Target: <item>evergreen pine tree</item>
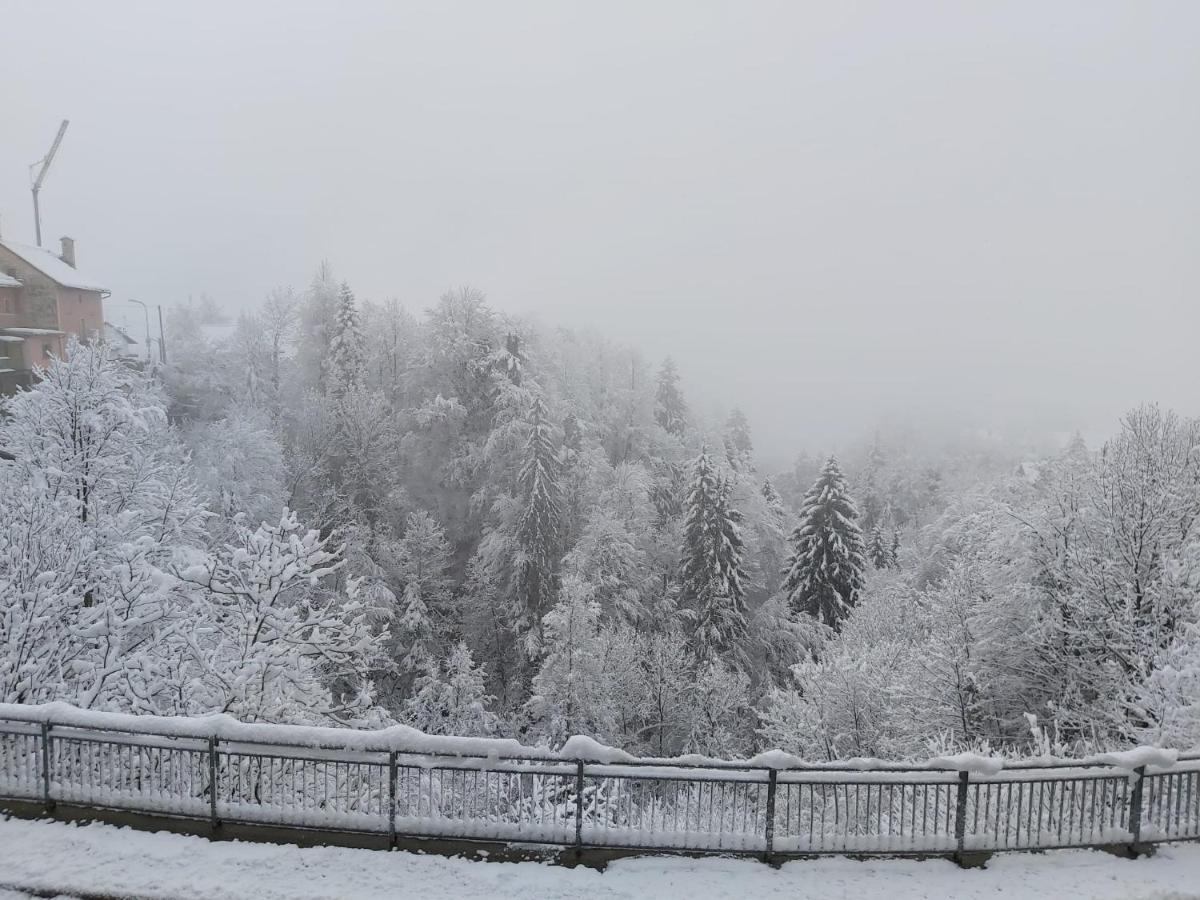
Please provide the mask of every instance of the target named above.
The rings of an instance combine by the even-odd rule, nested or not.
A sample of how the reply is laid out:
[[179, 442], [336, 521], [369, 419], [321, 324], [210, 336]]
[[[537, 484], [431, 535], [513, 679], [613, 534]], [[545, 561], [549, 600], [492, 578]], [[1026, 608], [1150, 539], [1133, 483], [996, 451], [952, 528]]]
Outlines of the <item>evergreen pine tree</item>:
[[564, 434], [563, 438], [564, 458], [576, 458], [583, 450], [583, 435], [579, 418], [573, 413], [566, 416], [563, 423]]
[[763, 481], [761, 488], [761, 493], [769, 509], [780, 516], [785, 515], [782, 497], [769, 478]]
[[334, 333], [338, 302], [338, 286], [328, 262], [322, 262], [300, 304], [297, 331], [296, 366], [308, 385], [323, 393], [328, 391], [330, 374], [330, 349]]
[[499, 355], [498, 365], [513, 385], [520, 386], [522, 381], [524, 364], [525, 359], [521, 350], [521, 340], [519, 335], [510, 332], [505, 338], [505, 348]]
[[542, 398], [536, 397], [531, 408], [529, 436], [525, 448], [525, 461], [519, 473], [519, 484], [523, 506], [517, 529], [517, 539], [521, 549], [518, 565], [518, 597], [522, 622], [532, 642], [528, 649], [534, 652], [540, 643], [541, 619], [553, 603], [559, 558], [562, 550], [563, 498], [560, 480], [561, 463], [554, 445], [552, 428]]
[[669, 357], [665, 359], [658, 375], [656, 395], [655, 418], [659, 425], [672, 434], [682, 435], [686, 428], [688, 417], [688, 410], [679, 387], [679, 377], [673, 360]]
[[362, 385], [365, 369], [365, 348], [354, 295], [347, 284], [343, 282], [340, 289], [333, 336], [330, 343], [329, 362], [330, 377], [327, 382], [331, 391], [337, 396], [341, 396]]
[[656, 511], [655, 526], [660, 529], [664, 529], [682, 514], [687, 491], [687, 474], [684, 466], [669, 461], [660, 465], [651, 490], [651, 499]]
[[889, 567], [899, 570], [900, 566], [899, 561], [900, 537], [898, 528], [893, 528], [891, 543], [888, 552], [888, 563]]
[[694, 627], [694, 649], [698, 658], [706, 662], [721, 658], [740, 666], [745, 664], [745, 640], [747, 629], [743, 565], [744, 545], [740, 530], [741, 514], [729, 505], [731, 486], [714, 467], [707, 450], [703, 450], [694, 465], [692, 486], [687, 501], [682, 553], [681, 577], [682, 603], [691, 615]]
[[844, 476], [832, 455], [814, 484], [805, 496], [800, 515], [800, 523], [791, 535], [792, 553], [786, 569], [785, 588], [793, 611], [807, 613], [835, 628], [856, 603], [863, 584], [863, 574], [866, 562], [863, 537], [857, 522], [857, 510], [847, 491]]
[[884, 456], [877, 437], [869, 454], [867, 466], [863, 481], [861, 519], [861, 527], [868, 532], [882, 519], [886, 503], [880, 484], [880, 480], [884, 463]]
[[870, 530], [865, 553], [875, 569], [883, 569], [891, 566], [891, 556], [889, 547], [885, 540], [880, 522], [876, 521]]
[[731, 467], [737, 472], [745, 472], [753, 469], [753, 449], [748, 420], [740, 409], [735, 408], [730, 414], [726, 423], [724, 441], [727, 458]]
[[429, 660], [438, 658], [434, 649], [435, 633], [428, 607], [416, 582], [410, 582], [405, 589], [401, 605], [401, 614], [396, 624], [395, 633], [401, 644], [399, 664], [403, 672], [414, 672], [427, 665]]

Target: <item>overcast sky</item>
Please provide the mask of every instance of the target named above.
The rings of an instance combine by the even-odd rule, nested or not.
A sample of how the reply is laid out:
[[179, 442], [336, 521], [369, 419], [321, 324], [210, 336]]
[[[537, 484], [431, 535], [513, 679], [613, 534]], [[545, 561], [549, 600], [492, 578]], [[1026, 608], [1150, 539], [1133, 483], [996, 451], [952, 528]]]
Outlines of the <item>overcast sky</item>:
[[770, 460], [858, 436], [883, 415], [1099, 430], [1136, 401], [1154, 398], [1190, 414], [1200, 413], [1200, 51], [1200, 2], [680, 2], [429, 3], [307, 2], [73, 3], [0, 1], [0, 225], [6, 238], [33, 240], [27, 166], [44, 154], [62, 117], [72, 122], [43, 194], [45, 235], [77, 237], [80, 266], [112, 286], [111, 305], [132, 297], [165, 304], [205, 291], [231, 307], [255, 302], [273, 285], [305, 286], [322, 258], [363, 297], [395, 297], [422, 308], [451, 285], [474, 284], [499, 308], [598, 331], [678, 361], [697, 407], [743, 404]]

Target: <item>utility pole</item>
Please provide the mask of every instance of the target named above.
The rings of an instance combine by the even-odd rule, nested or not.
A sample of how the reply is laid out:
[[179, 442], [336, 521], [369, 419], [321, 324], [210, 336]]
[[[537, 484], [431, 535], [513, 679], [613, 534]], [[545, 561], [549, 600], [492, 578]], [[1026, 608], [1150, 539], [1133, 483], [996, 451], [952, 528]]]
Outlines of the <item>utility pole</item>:
[[[30, 175], [33, 180], [32, 187], [32, 194], [35, 222], [35, 229], [37, 246], [41, 248], [42, 242], [39, 200], [39, 194], [49, 169], [59, 148], [70, 121], [63, 119], [51, 148], [44, 158], [30, 165]], [[40, 166], [35, 177], [34, 170]]]
[[150, 330], [150, 323], [148, 309], [147, 305], [141, 301], [132, 298], [128, 301], [138, 305], [143, 308], [145, 316], [146, 340], [146, 362], [151, 363], [151, 352], [152, 340]]

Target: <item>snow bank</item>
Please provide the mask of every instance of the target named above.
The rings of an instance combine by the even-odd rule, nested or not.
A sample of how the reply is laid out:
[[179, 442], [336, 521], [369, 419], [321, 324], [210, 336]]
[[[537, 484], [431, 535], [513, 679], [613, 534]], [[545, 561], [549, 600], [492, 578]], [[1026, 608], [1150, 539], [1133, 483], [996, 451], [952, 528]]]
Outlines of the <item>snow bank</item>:
[[74, 826], [56, 822], [0, 820], [0, 886], [46, 895], [83, 893], [174, 900], [247, 897], [263, 900], [321, 900], [350, 897], [369, 900], [407, 896], [491, 900], [501, 897], [517, 900], [628, 900], [639, 897], [686, 897], [690, 900], [725, 900], [742, 897], [801, 900], [823, 897], [853, 897], [857, 900], [915, 900], [932, 897], [964, 899], [1075, 897], [1110, 900], [1191, 896], [1200, 880], [1200, 845], [1162, 846], [1154, 858], [1132, 861], [1097, 852], [1071, 850], [993, 858], [985, 869], [964, 870], [947, 861], [825, 859], [789, 862], [777, 870], [753, 860], [648, 857], [619, 860], [602, 873], [585, 867], [567, 868], [534, 863], [500, 863], [399, 852], [225, 842], [161, 833], [143, 833], [106, 825]]
[[930, 760], [928, 764], [930, 768], [951, 770], [959, 772], [967, 772], [986, 776], [995, 775], [1004, 768], [1004, 759], [997, 757], [986, 757], [970, 753], [960, 753], [955, 755], [940, 757]]
[[1152, 747], [1144, 746], [1127, 751], [1107, 753], [1098, 755], [1093, 758], [1098, 763], [1132, 771], [1140, 767], [1157, 767], [1165, 769], [1172, 768], [1179, 758], [1179, 751]]
[[604, 745], [590, 737], [581, 735], [576, 735], [569, 738], [558, 753], [563, 758], [608, 764], [635, 762], [637, 758], [622, 750]]

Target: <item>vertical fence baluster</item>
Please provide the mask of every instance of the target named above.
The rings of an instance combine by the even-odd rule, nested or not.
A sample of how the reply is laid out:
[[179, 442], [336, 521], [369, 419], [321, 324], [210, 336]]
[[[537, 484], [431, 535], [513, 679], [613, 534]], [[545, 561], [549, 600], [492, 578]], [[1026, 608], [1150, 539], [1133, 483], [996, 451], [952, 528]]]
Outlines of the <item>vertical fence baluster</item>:
[[218, 828], [220, 824], [218, 817], [217, 802], [218, 780], [218, 767], [217, 754], [218, 738], [214, 735], [208, 739], [209, 784], [210, 804], [210, 824], [213, 830]]
[[396, 815], [397, 793], [397, 751], [390, 751], [388, 758], [389, 794], [388, 806], [389, 848], [395, 848], [397, 842], [396, 837]]
[[576, 776], [575, 780], [576, 792], [575, 839], [574, 843], [576, 858], [581, 857], [582, 847], [582, 834], [584, 803], [583, 798], [584, 776], [584, 763], [581, 758], [576, 764]]
[[769, 770], [766, 805], [765, 846], [764, 861], [770, 863], [774, 846], [776, 796], [778, 771], [773, 768]]
[[48, 813], [54, 809], [54, 803], [51, 794], [51, 726], [50, 722], [42, 722], [41, 729], [42, 755], [41, 753], [43, 790], [43, 804], [45, 809]]
[[957, 854], [962, 854], [965, 849], [965, 843], [968, 797], [969, 771], [959, 772], [956, 802], [955, 823], [955, 838]]
[[1132, 844], [1136, 846], [1140, 842], [1142, 823], [1143, 792], [1145, 777], [1145, 766], [1135, 768], [1135, 780], [1133, 784], [1129, 804], [1129, 814], [1128, 829], [1132, 837]]

